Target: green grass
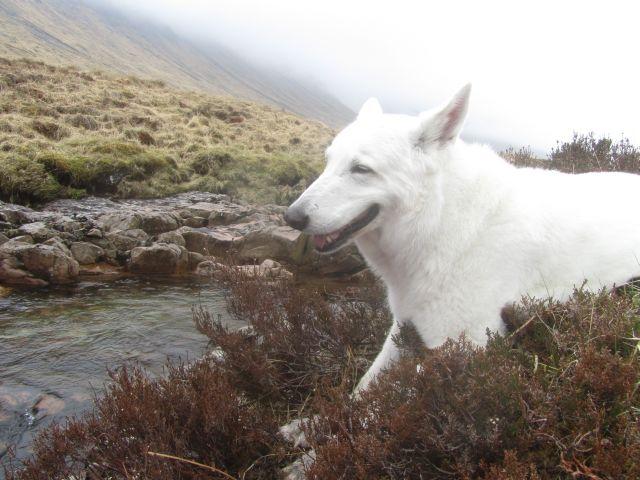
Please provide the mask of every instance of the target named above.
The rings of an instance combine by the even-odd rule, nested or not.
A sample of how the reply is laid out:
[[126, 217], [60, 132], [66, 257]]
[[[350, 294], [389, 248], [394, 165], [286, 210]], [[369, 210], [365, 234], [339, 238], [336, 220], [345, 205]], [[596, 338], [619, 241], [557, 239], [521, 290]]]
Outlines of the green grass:
[[0, 199], [23, 203], [37, 203], [60, 197], [94, 194], [122, 197], [146, 197], [161, 196], [196, 188], [256, 202], [287, 203], [301, 192], [321, 170], [324, 149], [335, 133], [320, 122], [302, 119], [274, 108], [240, 100], [172, 89], [159, 82], [116, 77], [100, 72], [83, 72], [71, 67], [60, 68], [32, 61], [0, 59], [0, 170], [4, 177], [0, 185]]

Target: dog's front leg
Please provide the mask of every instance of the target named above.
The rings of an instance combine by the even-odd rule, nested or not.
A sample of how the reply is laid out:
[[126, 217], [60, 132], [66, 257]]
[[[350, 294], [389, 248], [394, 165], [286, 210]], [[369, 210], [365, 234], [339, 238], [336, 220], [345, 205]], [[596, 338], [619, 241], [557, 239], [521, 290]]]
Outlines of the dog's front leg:
[[360, 380], [354, 390], [352, 395], [357, 398], [362, 391], [366, 390], [371, 381], [377, 377], [381, 371], [389, 367], [392, 363], [398, 359], [399, 355], [399, 350], [394, 338], [399, 334], [400, 330], [398, 322], [394, 319], [393, 323], [387, 336], [381, 350], [377, 356], [373, 363]]
[[[363, 376], [354, 390], [351, 396], [356, 397], [367, 388], [371, 381], [375, 379], [380, 372], [391, 365], [399, 356], [399, 350], [393, 338], [398, 335], [400, 331], [398, 323], [394, 320], [386, 339], [381, 350], [371, 366]], [[302, 429], [302, 424], [306, 422], [313, 421], [313, 419], [304, 418], [294, 420], [288, 424], [280, 427], [280, 434], [288, 441], [297, 447], [308, 448], [309, 446], [305, 434]], [[315, 451], [311, 450], [303, 455], [303, 457], [289, 466], [283, 471], [286, 480], [300, 480], [305, 478], [304, 472], [313, 462], [315, 458]]]

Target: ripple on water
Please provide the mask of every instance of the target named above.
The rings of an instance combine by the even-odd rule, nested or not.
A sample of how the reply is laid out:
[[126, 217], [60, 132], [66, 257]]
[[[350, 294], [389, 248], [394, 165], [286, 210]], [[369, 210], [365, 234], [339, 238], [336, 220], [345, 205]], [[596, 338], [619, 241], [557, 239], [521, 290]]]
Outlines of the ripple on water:
[[167, 360], [189, 360], [201, 356], [207, 346], [207, 339], [196, 330], [191, 317], [191, 307], [201, 304], [232, 323], [225, 310], [224, 291], [216, 283], [179, 279], [123, 279], [106, 283], [91, 281], [72, 286], [33, 291], [12, 290], [0, 296], [0, 342], [2, 346], [0, 357], [0, 457], [9, 445], [16, 444], [18, 457], [30, 454], [29, 444], [35, 432], [55, 419], [81, 412], [90, 406], [90, 400], [107, 379], [106, 370], [128, 362], [136, 362], [148, 369], [151, 374], [160, 374]]

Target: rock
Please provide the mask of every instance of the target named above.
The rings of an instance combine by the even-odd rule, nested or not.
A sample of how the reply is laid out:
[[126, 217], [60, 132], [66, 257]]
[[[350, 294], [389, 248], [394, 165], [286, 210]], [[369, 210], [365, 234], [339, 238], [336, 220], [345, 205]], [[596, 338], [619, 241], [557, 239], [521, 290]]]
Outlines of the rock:
[[196, 269], [198, 265], [204, 261], [205, 261], [205, 256], [199, 253], [195, 252], [188, 252], [188, 266], [189, 270], [193, 270]]
[[16, 225], [33, 222], [36, 212], [29, 208], [12, 204], [0, 204], [0, 220]]
[[168, 244], [154, 244], [147, 247], [137, 247], [132, 250], [129, 265], [129, 270], [135, 273], [152, 274], [171, 274], [188, 269], [188, 254], [186, 248]]
[[32, 409], [35, 412], [39, 415], [55, 415], [63, 411], [65, 407], [65, 403], [62, 399], [49, 394], [45, 394], [37, 400]]
[[80, 269], [79, 274], [82, 275], [110, 275], [108, 276], [118, 275], [122, 273], [121, 269], [115, 266], [111, 265], [107, 263], [97, 263], [90, 265], [80, 265]]
[[9, 241], [9, 238], [5, 235], [1, 233], [0, 234], [0, 245], [4, 244], [5, 242]]
[[54, 247], [62, 251], [65, 255], [70, 256], [72, 256], [70, 249], [67, 246], [61, 239], [57, 237], [53, 237], [44, 242], [44, 245], [49, 245]]
[[293, 276], [291, 272], [287, 270], [279, 263], [270, 259], [267, 259], [262, 262], [258, 268], [261, 275], [270, 278], [289, 278]]
[[96, 220], [98, 227], [102, 230], [107, 232], [126, 231], [126, 230], [139, 229], [142, 223], [142, 215], [134, 212], [119, 212], [117, 213], [107, 213], [99, 216]]
[[46, 226], [45, 222], [34, 222], [30, 223], [24, 224], [18, 228], [18, 232], [22, 235], [28, 235], [32, 237], [36, 242], [42, 242], [56, 235], [56, 232]]
[[208, 226], [214, 226], [227, 225], [237, 221], [254, 212], [248, 208], [242, 206], [229, 204], [228, 205], [222, 204], [217, 204], [215, 209], [210, 212], [208, 219]]
[[207, 219], [203, 217], [189, 217], [184, 220], [183, 223], [186, 226], [194, 228], [201, 228], [206, 226], [207, 224]]
[[347, 274], [354, 274], [366, 268], [366, 263], [354, 245], [349, 245], [334, 253], [327, 255], [318, 253], [315, 249], [310, 236], [302, 235], [294, 248], [291, 258], [291, 262], [300, 267], [301, 269], [321, 275], [326, 275], [333, 276]]
[[279, 263], [269, 259], [263, 261], [260, 265], [249, 265], [234, 267], [248, 277], [261, 277], [275, 279], [291, 278], [293, 274], [287, 270]]
[[212, 212], [216, 210], [219, 206], [215, 203], [207, 202], [199, 202], [190, 206], [183, 210], [183, 214], [186, 214], [186, 217], [201, 217], [205, 219], [209, 218]]
[[225, 265], [216, 262], [211, 260], [206, 260], [197, 265], [195, 272], [195, 274], [199, 276], [212, 278], [219, 279], [223, 279], [224, 273]]
[[287, 226], [276, 226], [253, 232], [248, 234], [244, 239], [240, 247], [239, 256], [240, 260], [256, 260], [261, 261], [274, 258], [283, 261], [291, 261], [298, 241], [302, 233]]
[[163, 243], [167, 243], [185, 247], [186, 243], [184, 238], [179, 232], [175, 231], [170, 231], [172, 232], [167, 232], [163, 233], [158, 236], [157, 241]]
[[[12, 248], [8, 254], [20, 261], [24, 269], [34, 276], [46, 281], [53, 283], [67, 283], [74, 280], [78, 276], [79, 270], [79, 264], [61, 248], [53, 245], [35, 244], [36, 245], [24, 244]], [[6, 244], [0, 247], [0, 249], [4, 249]]]
[[24, 269], [24, 266], [18, 259], [7, 254], [0, 253], [0, 282], [10, 285], [17, 285], [35, 287], [40, 287], [48, 285], [48, 282], [42, 279], [36, 277], [32, 274]]
[[82, 265], [94, 264], [100, 258], [104, 255], [104, 250], [98, 246], [88, 242], [75, 242], [71, 244], [71, 252], [74, 258]]
[[96, 228], [91, 228], [87, 233], [87, 237], [96, 238], [103, 238], [103, 233], [100, 229]]
[[208, 236], [205, 232], [188, 229], [184, 229], [184, 226], [181, 230], [181, 234], [185, 242], [186, 249], [190, 252], [195, 252], [200, 253], [204, 255], [209, 255], [208, 246]]
[[143, 230], [137, 229], [132, 229], [130, 230], [110, 232], [105, 235], [106, 239], [109, 240], [118, 251], [123, 252], [127, 251], [139, 246], [148, 239], [148, 235]]
[[148, 234], [153, 235], [162, 233], [174, 230], [180, 227], [181, 220], [180, 217], [172, 212], [162, 211], [164, 212], [151, 212], [143, 214], [140, 222], [139, 227]]
[[76, 233], [81, 231], [83, 227], [82, 223], [79, 222], [67, 216], [62, 216], [55, 219], [52, 223], [53, 228], [59, 231], [69, 233]]
[[185, 245], [188, 251], [195, 252], [205, 255], [218, 255], [226, 252], [235, 240], [239, 240], [239, 237], [236, 237], [229, 233], [222, 231], [208, 230], [204, 229], [200, 230], [184, 229], [180, 230], [185, 241]]
[[14, 248], [21, 246], [25, 244], [33, 244], [34, 242], [32, 237], [28, 236], [19, 236], [11, 239], [5, 242], [0, 246], [0, 250], [8, 252]]

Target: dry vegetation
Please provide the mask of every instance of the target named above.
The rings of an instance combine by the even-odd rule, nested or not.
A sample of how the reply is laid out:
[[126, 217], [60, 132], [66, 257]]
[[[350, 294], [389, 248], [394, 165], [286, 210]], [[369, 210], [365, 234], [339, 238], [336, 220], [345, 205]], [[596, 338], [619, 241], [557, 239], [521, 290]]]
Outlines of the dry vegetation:
[[360, 400], [350, 400], [349, 392], [375, 355], [390, 320], [380, 289], [373, 285], [361, 288], [357, 295], [305, 289], [290, 283], [272, 283], [230, 275], [227, 280], [231, 312], [251, 325], [241, 331], [229, 331], [216, 320], [215, 312], [194, 311], [199, 329], [210, 337], [215, 353], [192, 365], [171, 366], [165, 379], [152, 379], [136, 368], [114, 371], [111, 384], [90, 415], [43, 431], [35, 443], [35, 455], [20, 472], [7, 472], [9, 480], [62, 479], [274, 479], [281, 468], [302, 454], [277, 436], [277, 427], [299, 414], [320, 413], [307, 432], [318, 458], [307, 474], [313, 479], [484, 479], [488, 480], [557, 479], [628, 479], [640, 477], [640, 337], [640, 297], [635, 289], [590, 295], [579, 291], [565, 304], [532, 301], [516, 307], [505, 316], [511, 332], [505, 338], [491, 334], [486, 348], [474, 348], [461, 337], [433, 350], [424, 350], [414, 332], [405, 330], [398, 340], [405, 354], [399, 363], [380, 378]]
[[631, 144], [628, 139], [622, 138], [616, 142], [607, 137], [596, 138], [593, 134], [575, 134], [570, 142], [558, 142], [549, 155], [548, 159], [537, 158], [529, 147], [525, 147], [518, 149], [509, 149], [501, 153], [504, 158], [517, 166], [552, 169], [568, 173], [605, 172], [617, 172], [640, 173], [640, 149]]
[[39, 202], [58, 197], [83, 195], [91, 193], [130, 197], [159, 196], [191, 189], [228, 193], [247, 200], [286, 203], [299, 194], [322, 166], [323, 151], [335, 132], [319, 122], [302, 119], [274, 108], [245, 101], [180, 91], [166, 86], [161, 82], [118, 77], [99, 72], [49, 66], [40, 62], [0, 59], [0, 198], [21, 202]]

